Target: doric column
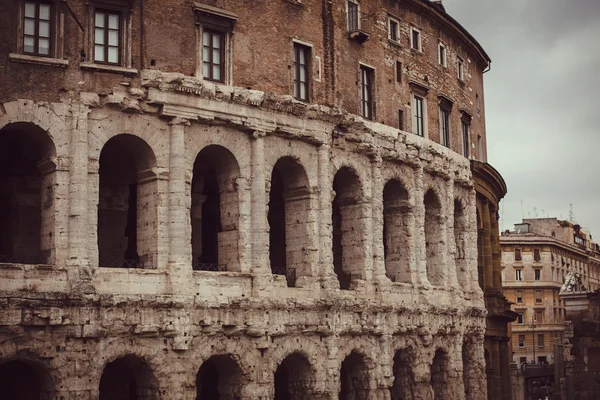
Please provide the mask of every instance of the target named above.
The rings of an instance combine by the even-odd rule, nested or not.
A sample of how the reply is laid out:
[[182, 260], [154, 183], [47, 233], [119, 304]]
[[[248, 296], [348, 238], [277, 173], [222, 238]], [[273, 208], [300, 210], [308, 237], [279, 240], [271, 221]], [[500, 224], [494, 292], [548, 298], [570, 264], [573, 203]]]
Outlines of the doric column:
[[485, 291], [493, 289], [493, 274], [492, 255], [491, 240], [490, 236], [491, 228], [489, 205], [488, 201], [482, 201], [482, 221], [483, 227], [482, 238], [483, 262], [485, 287]]
[[411, 248], [414, 255], [411, 259], [415, 261], [415, 265], [411, 265], [411, 270], [416, 272], [416, 282], [419, 284], [423, 284], [430, 285], [427, 277], [426, 256], [425, 220], [424, 187], [423, 185], [424, 173], [422, 166], [417, 166], [415, 174], [415, 186], [414, 194], [415, 202], [414, 213], [415, 229]]
[[375, 282], [386, 282], [386, 276], [385, 263], [383, 225], [383, 210], [384, 206], [383, 201], [383, 190], [384, 186], [382, 180], [382, 175], [381, 171], [382, 165], [382, 158], [377, 154], [372, 160], [371, 166], [372, 168], [372, 181], [371, 185], [372, 195], [372, 216], [371, 220], [372, 244], [373, 265], [372, 280]]
[[457, 246], [455, 236], [456, 222], [454, 216], [455, 216], [454, 207], [454, 183], [451, 179], [445, 180], [446, 196], [445, 211], [447, 215], [445, 227], [446, 231], [446, 250], [444, 253], [446, 257], [446, 271], [447, 281], [446, 285], [451, 287], [458, 288], [459, 286], [456, 259]]
[[333, 269], [333, 263], [332, 220], [332, 206], [333, 192], [332, 183], [330, 180], [330, 146], [327, 144], [322, 144], [318, 149], [318, 174], [319, 196], [319, 258], [320, 274], [322, 281], [322, 286], [328, 288], [339, 288], [339, 283]]
[[254, 131], [251, 144], [251, 251], [252, 255], [251, 270], [257, 276], [254, 280], [253, 291], [253, 295], [256, 296], [269, 287], [272, 279], [269, 269], [268, 250], [268, 242], [269, 238], [267, 232], [268, 221], [267, 220], [267, 207], [266, 184], [264, 149], [264, 138], [267, 134], [263, 131]]
[[[84, 105], [73, 105], [73, 114], [71, 134], [70, 152], [71, 156], [69, 174], [69, 194], [68, 243], [68, 265], [72, 266], [87, 267], [89, 263], [88, 249], [87, 247], [89, 238], [87, 234], [90, 228], [95, 229], [96, 225], [88, 226], [88, 120], [89, 108]], [[80, 273], [80, 279], [89, 280], [93, 277], [86, 268], [81, 268]]]
[[186, 189], [185, 150], [185, 127], [191, 125], [187, 119], [175, 118], [170, 123], [170, 144], [169, 167], [168, 196], [168, 234], [169, 240], [168, 249], [168, 267], [171, 284], [175, 293], [182, 294], [192, 289], [190, 283], [192, 279], [191, 250], [191, 241], [189, 237]]

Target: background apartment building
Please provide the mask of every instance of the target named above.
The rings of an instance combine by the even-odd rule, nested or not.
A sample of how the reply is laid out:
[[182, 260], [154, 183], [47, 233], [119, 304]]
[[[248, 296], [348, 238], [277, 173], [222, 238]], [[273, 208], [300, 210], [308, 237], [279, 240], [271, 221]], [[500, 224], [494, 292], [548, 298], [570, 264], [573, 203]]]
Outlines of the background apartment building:
[[572, 271], [579, 273], [584, 286], [591, 291], [599, 289], [600, 257], [599, 245], [594, 242], [590, 233], [576, 224], [551, 218], [523, 219], [522, 224], [516, 224], [513, 232], [504, 232], [501, 237], [503, 287], [505, 296], [513, 303], [512, 310], [518, 313], [518, 318], [512, 325], [512, 347], [513, 361], [521, 364], [525, 362], [554, 363], [554, 343], [563, 343], [565, 314], [564, 303], [559, 297], [559, 292], [567, 274]]

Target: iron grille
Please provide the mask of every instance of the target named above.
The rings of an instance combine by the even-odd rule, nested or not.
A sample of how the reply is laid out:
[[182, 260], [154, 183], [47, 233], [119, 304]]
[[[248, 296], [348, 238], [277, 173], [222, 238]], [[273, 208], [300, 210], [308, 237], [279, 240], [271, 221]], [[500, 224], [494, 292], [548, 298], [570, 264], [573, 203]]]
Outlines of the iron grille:
[[138, 260], [130, 260], [124, 259], [126, 260], [116, 260], [110, 263], [101, 263], [102, 268], [103, 267], [110, 268], [117, 268], [138, 269], [143, 269], [144, 265], [142, 261]]
[[196, 271], [222, 272], [226, 272], [227, 270], [227, 264], [206, 263], [194, 262], [192, 265], [193, 270]]
[[296, 277], [296, 269], [294, 268], [278, 267], [272, 267], [272, 273], [275, 275], [282, 275], [286, 277], [287, 285], [289, 287], [295, 287]]

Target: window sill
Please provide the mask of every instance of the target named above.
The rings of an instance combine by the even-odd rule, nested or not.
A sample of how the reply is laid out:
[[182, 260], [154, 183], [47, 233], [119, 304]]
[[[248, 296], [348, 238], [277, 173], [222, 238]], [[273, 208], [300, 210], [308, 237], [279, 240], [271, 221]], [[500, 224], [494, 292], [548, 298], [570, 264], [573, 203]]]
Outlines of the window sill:
[[400, 42], [399, 41], [388, 38], [388, 43], [398, 48], [402, 48], [402, 46]]
[[66, 68], [69, 64], [68, 60], [37, 56], [27, 55], [22, 54], [10, 53], [9, 58], [12, 62], [50, 66], [55, 67]]
[[133, 75], [137, 75], [139, 70], [132, 68], [128, 68], [117, 66], [82, 62], [80, 64], [80, 68], [86, 70], [90, 70], [95, 71], [117, 73], [122, 74]]
[[410, 48], [411, 52], [421, 56], [424, 55], [423, 51], [415, 48], [413, 47]]

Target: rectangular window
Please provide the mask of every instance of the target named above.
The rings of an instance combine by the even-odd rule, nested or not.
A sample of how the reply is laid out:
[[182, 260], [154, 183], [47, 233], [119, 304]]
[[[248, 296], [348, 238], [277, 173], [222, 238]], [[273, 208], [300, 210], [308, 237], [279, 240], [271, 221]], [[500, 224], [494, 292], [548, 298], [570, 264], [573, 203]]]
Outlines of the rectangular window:
[[224, 39], [225, 33], [203, 29], [203, 79], [219, 82], [224, 82]]
[[519, 335], [519, 346], [520, 348], [524, 348], [525, 346], [525, 335]]
[[438, 61], [441, 66], [446, 67], [447, 67], [447, 52], [445, 44], [439, 43], [438, 48]]
[[94, 62], [109, 64], [120, 64], [121, 52], [121, 17], [120, 13], [112, 11], [104, 11], [96, 10], [94, 14]]
[[353, 1], [347, 1], [347, 8], [348, 12], [347, 17], [348, 31], [351, 32], [359, 30], [360, 26], [359, 13], [359, 5]]
[[462, 58], [461, 57], [457, 57], [457, 75], [459, 80], [464, 81], [464, 62]]
[[393, 41], [396, 42], [400, 41], [399, 40], [399, 21], [394, 18], [390, 17], [388, 17], [388, 38]]
[[514, 252], [515, 261], [522, 261], [521, 250], [522, 249], [515, 249]]
[[482, 136], [480, 135], [478, 135], [477, 142], [478, 151], [478, 155], [479, 161], [483, 162], [485, 161], [483, 151], [483, 143]]
[[396, 63], [396, 81], [397, 83], [401, 83], [402, 81], [402, 63], [398, 61]]
[[535, 290], [535, 303], [537, 304], [541, 304], [542, 302], [542, 290]]
[[413, 133], [414, 133], [420, 136], [424, 136], [424, 100], [421, 96], [414, 95], [413, 100]]
[[524, 314], [522, 313], [518, 313], [517, 322], [519, 324], [524, 324]]
[[24, 5], [23, 38], [23, 53], [40, 56], [50, 56], [51, 52], [51, 37], [53, 29], [52, 22], [52, 5], [43, 3], [26, 1]]
[[450, 122], [449, 115], [449, 110], [441, 106], [440, 107], [440, 128], [441, 144], [447, 147], [451, 146], [450, 145], [450, 133], [449, 120]]
[[515, 280], [518, 281], [522, 281], [522, 271], [521, 269], [517, 269], [516, 271], [515, 269]]
[[516, 293], [516, 302], [519, 303], [523, 303], [523, 291], [521, 290], [517, 290]]
[[535, 269], [534, 272], [535, 281], [540, 281], [541, 279], [541, 270], [539, 269]]
[[361, 79], [361, 112], [363, 117], [369, 119], [373, 119], [373, 79], [374, 73], [373, 69], [363, 66], [360, 67]]
[[411, 48], [418, 51], [422, 51], [421, 34], [421, 32], [415, 28], [411, 28]]
[[404, 110], [400, 109], [399, 111], [398, 109], [398, 122], [399, 128], [400, 130], [404, 130]]
[[534, 249], [534, 261], [539, 262], [541, 261], [540, 249]]
[[545, 338], [544, 334], [538, 334], [538, 347], [544, 347], [545, 345]]
[[471, 157], [470, 156], [470, 151], [469, 130], [470, 126], [467, 122], [463, 120], [462, 123], [462, 127], [463, 149], [463, 155], [467, 158]]
[[294, 42], [294, 97], [299, 100], [304, 101], [309, 101], [310, 63], [311, 65], [311, 48]]
[[542, 311], [536, 311], [536, 323], [539, 324], [543, 324], [544, 322], [544, 312]]

